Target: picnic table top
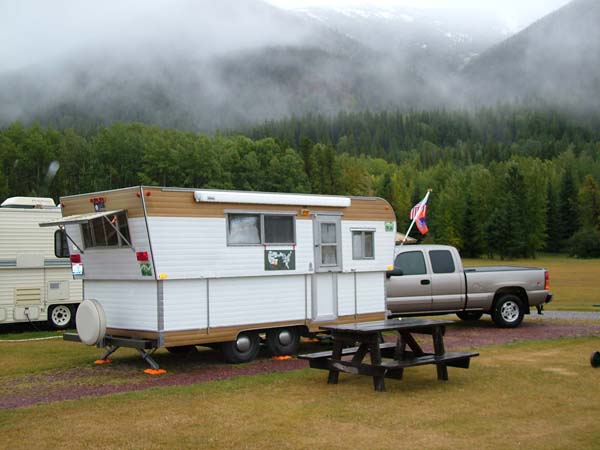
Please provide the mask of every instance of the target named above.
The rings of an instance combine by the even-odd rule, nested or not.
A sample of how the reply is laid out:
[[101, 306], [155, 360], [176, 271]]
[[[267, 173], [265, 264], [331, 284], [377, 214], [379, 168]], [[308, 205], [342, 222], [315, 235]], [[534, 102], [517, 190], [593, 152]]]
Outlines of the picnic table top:
[[437, 320], [414, 318], [404, 318], [400, 320], [393, 319], [365, 322], [321, 326], [320, 329], [335, 332], [343, 332], [362, 334], [369, 334], [386, 331], [409, 329], [428, 328], [434, 326], [444, 326], [455, 322], [447, 320]]

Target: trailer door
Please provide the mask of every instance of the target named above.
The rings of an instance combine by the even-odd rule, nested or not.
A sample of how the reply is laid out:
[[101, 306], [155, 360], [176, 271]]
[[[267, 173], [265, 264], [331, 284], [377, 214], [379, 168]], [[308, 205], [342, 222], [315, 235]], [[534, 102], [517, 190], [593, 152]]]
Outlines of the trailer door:
[[337, 316], [337, 273], [341, 272], [341, 215], [325, 214], [319, 214], [315, 216], [313, 224], [315, 252], [315, 273], [312, 280], [312, 315], [313, 321], [335, 320]]

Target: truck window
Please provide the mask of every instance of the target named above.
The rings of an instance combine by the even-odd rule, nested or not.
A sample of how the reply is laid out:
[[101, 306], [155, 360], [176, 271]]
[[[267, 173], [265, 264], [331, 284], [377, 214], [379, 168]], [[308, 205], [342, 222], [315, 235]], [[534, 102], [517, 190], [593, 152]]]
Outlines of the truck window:
[[429, 252], [429, 256], [431, 261], [433, 273], [443, 274], [444, 273], [455, 273], [455, 267], [453, 259], [450, 251], [446, 250], [433, 250]]
[[418, 251], [412, 251], [399, 254], [396, 258], [394, 265], [396, 269], [401, 269], [404, 275], [419, 275], [426, 274], [426, 268], [424, 258], [422, 252]]

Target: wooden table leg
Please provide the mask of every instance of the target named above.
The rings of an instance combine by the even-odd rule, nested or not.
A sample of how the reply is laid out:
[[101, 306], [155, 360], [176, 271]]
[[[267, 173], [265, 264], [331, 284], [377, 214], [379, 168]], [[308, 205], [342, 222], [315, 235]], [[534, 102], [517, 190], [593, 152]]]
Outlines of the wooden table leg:
[[[343, 340], [339, 338], [336, 339], [335, 335], [333, 335], [334, 345], [333, 344], [332, 359], [335, 360], [341, 360], [342, 354], [343, 344]], [[328, 377], [328, 384], [338, 384], [339, 371], [330, 369]]]
[[[445, 350], [443, 340], [444, 331], [444, 327], [440, 326], [436, 326], [434, 329], [432, 334], [433, 338], [434, 351], [436, 356], [441, 356], [445, 354]], [[446, 364], [441, 362], [436, 364], [438, 380], [448, 380], [448, 372]]]
[[[371, 342], [370, 343], [371, 365], [381, 365], [382, 360], [381, 355], [379, 333], [370, 338]], [[385, 376], [373, 376], [373, 383], [375, 391], [385, 391]]]
[[[394, 358], [396, 361], [400, 361], [404, 360], [407, 343], [402, 334], [398, 333], [397, 341], [396, 346], [394, 353]], [[403, 379], [403, 369], [396, 370], [393, 378], [399, 379]]]

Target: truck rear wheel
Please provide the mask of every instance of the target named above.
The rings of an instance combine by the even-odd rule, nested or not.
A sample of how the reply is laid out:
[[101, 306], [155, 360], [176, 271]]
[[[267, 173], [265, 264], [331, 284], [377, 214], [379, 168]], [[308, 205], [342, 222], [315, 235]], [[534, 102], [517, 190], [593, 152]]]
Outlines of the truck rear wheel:
[[491, 313], [492, 320], [498, 327], [507, 328], [513, 328], [519, 326], [523, 319], [524, 315], [524, 308], [522, 300], [518, 296], [511, 294], [505, 294], [498, 298]]
[[475, 321], [479, 320], [483, 315], [483, 312], [479, 311], [461, 311], [456, 313], [456, 314], [461, 320], [466, 321]]
[[256, 332], [244, 332], [239, 334], [236, 340], [222, 343], [221, 346], [221, 350], [224, 356], [226, 362], [236, 364], [249, 362], [255, 359], [258, 353], [260, 346], [260, 338]]
[[290, 328], [280, 328], [267, 331], [267, 346], [271, 354], [275, 356], [290, 355], [294, 353], [298, 350], [300, 342], [300, 337], [297, 328], [292, 327]]

